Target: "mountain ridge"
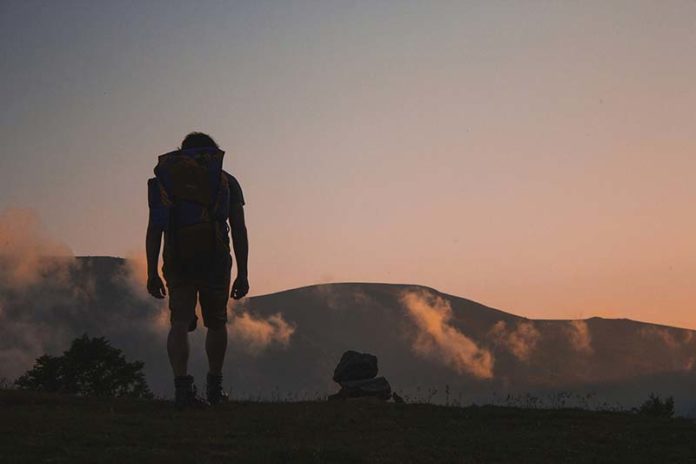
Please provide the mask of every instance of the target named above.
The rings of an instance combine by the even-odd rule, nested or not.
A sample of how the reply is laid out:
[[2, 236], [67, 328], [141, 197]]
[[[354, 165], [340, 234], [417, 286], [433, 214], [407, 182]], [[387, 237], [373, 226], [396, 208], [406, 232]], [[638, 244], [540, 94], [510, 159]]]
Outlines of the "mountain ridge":
[[[371, 352], [379, 357], [380, 374], [387, 377], [396, 391], [413, 398], [432, 388], [432, 401], [444, 401], [445, 387], [464, 401], [494, 402], [493, 395], [571, 391], [580, 394], [606, 394], [606, 400], [633, 406], [652, 392], [678, 397], [677, 405], [690, 405], [696, 388], [696, 334], [693, 330], [624, 319], [591, 318], [574, 320], [528, 319], [423, 285], [363, 282], [347, 282], [309, 285], [229, 302], [230, 341], [224, 374], [236, 397], [270, 398], [283, 393], [298, 398], [331, 394], [337, 389], [330, 376], [342, 353], [348, 350]], [[130, 358], [145, 361], [147, 378], [156, 394], [171, 395], [171, 375], [164, 348], [168, 326], [166, 300], [156, 300], [147, 295], [139, 263], [116, 257], [82, 257], [42, 268], [25, 287], [8, 287], [10, 280], [0, 278], [0, 377], [17, 378], [42, 353], [56, 354], [66, 350], [71, 339], [82, 334], [106, 337]], [[198, 379], [205, 376], [204, 331], [200, 327], [191, 337], [191, 371]]]
[[[446, 297], [459, 299], [468, 301], [495, 311], [526, 320], [543, 322], [546, 321], [588, 321], [593, 319], [611, 321], [624, 321], [650, 325], [666, 328], [695, 331], [696, 329], [681, 326], [664, 324], [650, 321], [621, 317], [613, 318], [601, 316], [592, 316], [581, 318], [568, 319], [566, 318], [532, 318], [519, 314], [484, 304], [479, 301], [451, 293], [443, 291], [431, 286], [416, 283], [394, 282], [350, 281], [341, 281], [339, 282], [329, 282], [303, 285], [296, 287], [286, 288], [262, 294], [250, 296], [249, 298], [257, 298], [317, 287], [328, 286], [337, 286], [350, 285], [369, 286], [373, 285], [380, 286], [411, 287], [431, 291]], [[129, 259], [124, 257], [103, 255], [81, 255], [74, 258], [80, 260], [101, 260], [108, 261], [112, 260], [122, 264], [128, 263]]]

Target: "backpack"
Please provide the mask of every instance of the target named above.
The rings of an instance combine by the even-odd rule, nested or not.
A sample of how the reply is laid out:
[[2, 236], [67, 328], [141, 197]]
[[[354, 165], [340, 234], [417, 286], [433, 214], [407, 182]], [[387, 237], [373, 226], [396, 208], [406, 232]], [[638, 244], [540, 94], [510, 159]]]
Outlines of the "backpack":
[[211, 261], [219, 250], [221, 230], [227, 231], [225, 224], [229, 206], [229, 187], [227, 177], [222, 169], [224, 152], [216, 148], [196, 148], [170, 152], [160, 156], [154, 172], [159, 184], [163, 202], [170, 207], [169, 223], [166, 229], [171, 252], [182, 262], [206, 264]]

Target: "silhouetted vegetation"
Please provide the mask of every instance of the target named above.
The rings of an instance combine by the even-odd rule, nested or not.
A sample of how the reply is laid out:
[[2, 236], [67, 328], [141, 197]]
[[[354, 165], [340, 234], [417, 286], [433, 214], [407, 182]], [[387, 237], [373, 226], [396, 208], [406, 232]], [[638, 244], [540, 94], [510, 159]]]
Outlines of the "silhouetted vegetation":
[[69, 351], [64, 352], [62, 356], [43, 355], [37, 359], [33, 367], [14, 382], [18, 388], [27, 390], [65, 393], [86, 396], [111, 397], [152, 398], [153, 396], [146, 382], [142, 370], [145, 364], [139, 361], [127, 362], [121, 350], [113, 347], [104, 337], [90, 338], [86, 334], [72, 341]]
[[671, 418], [674, 414], [674, 401], [672, 396], [668, 397], [664, 400], [661, 399], [659, 395], [651, 394], [647, 400], [638, 408], [637, 413], [649, 416]]

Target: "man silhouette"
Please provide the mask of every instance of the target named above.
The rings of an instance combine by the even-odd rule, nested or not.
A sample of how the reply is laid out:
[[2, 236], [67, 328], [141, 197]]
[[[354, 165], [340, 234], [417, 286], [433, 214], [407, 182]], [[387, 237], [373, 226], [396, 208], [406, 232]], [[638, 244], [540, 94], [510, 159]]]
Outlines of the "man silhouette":
[[[167, 350], [174, 377], [176, 407], [180, 409], [218, 403], [227, 399], [222, 387], [222, 370], [227, 344], [227, 305], [229, 297], [240, 299], [248, 293], [249, 287], [247, 275], [248, 242], [243, 209], [244, 199], [240, 185], [234, 177], [222, 170], [223, 152], [211, 137], [202, 133], [194, 132], [185, 136], [180, 149], [160, 156], [155, 172], [156, 177], [148, 180], [149, 221], [146, 238], [147, 267], [148, 273], [147, 290], [155, 298], [164, 299], [168, 289], [171, 326], [167, 341]], [[197, 321], [195, 310], [197, 300], [200, 304], [203, 322], [207, 330], [205, 346], [209, 365], [206, 389], [207, 402], [197, 396], [194, 380], [187, 371], [189, 353], [188, 332], [195, 330]], [[230, 291], [232, 259], [230, 253], [229, 230], [237, 263], [237, 276]], [[167, 284], [166, 291], [158, 271], [159, 253], [164, 235], [163, 274]]]

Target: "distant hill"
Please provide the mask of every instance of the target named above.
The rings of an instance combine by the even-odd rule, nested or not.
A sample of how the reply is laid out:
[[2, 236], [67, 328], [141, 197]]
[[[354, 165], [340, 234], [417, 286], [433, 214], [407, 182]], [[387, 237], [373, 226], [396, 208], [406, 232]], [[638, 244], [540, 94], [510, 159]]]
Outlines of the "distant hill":
[[[572, 392], [572, 398], [562, 400], [594, 406], [618, 403], [625, 407], [637, 405], [651, 392], [675, 396], [680, 412], [690, 411], [696, 389], [696, 337], [694, 331], [627, 320], [593, 318], [575, 321], [526, 319], [461, 298], [416, 285], [345, 283], [310, 286], [251, 298], [231, 306], [230, 346], [224, 374], [237, 397], [288, 399], [316, 398], [337, 390], [330, 377], [341, 354], [349, 349], [374, 353], [379, 357], [380, 375], [385, 375], [395, 390], [412, 399], [462, 403], [504, 401], [509, 394], [528, 402], [533, 395], [547, 402], [559, 401], [559, 392]], [[66, 268], [51, 268], [25, 288], [15, 289], [5, 283], [0, 294], [0, 376], [12, 378], [29, 368], [36, 355], [66, 349], [71, 338], [85, 332], [93, 336], [106, 336], [130, 358], [145, 361], [148, 380], [156, 393], [170, 395], [171, 378], [164, 348], [168, 313], [162, 303], [148, 297], [125, 259], [94, 257], [70, 260]], [[192, 343], [192, 373], [202, 380], [205, 370], [200, 324]]]

